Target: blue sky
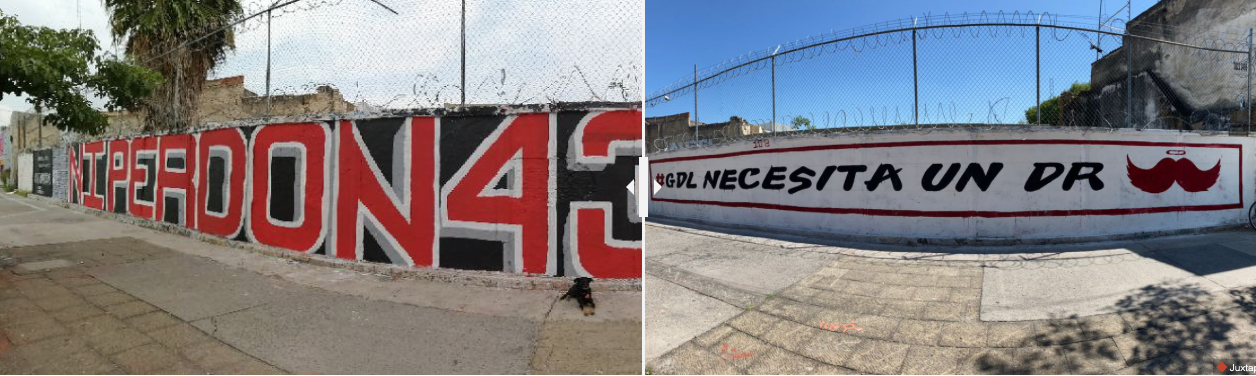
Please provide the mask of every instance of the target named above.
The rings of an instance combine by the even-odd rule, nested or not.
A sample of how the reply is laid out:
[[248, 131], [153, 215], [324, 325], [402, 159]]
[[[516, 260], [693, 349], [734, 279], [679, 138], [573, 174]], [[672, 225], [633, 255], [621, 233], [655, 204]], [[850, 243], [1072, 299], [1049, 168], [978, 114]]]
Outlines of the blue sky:
[[[694, 64], [702, 69], [738, 56], [810, 36], [915, 16], [989, 12], [1042, 12], [1093, 18], [1079, 21], [1093, 24], [1100, 11], [1099, 2], [1074, 0], [1054, 1], [828, 1], [808, 0], [788, 1], [732, 0], [717, 2], [689, 0], [646, 0], [646, 98], [656, 90], [693, 74]], [[922, 122], [991, 122], [1014, 123], [1024, 119], [1024, 109], [1035, 104], [1033, 30], [985, 31], [977, 38], [941, 34], [917, 43]], [[854, 53], [849, 49], [777, 66], [777, 119], [787, 119], [798, 113], [822, 126], [861, 125], [912, 122], [913, 106], [910, 38], [898, 36], [907, 43], [882, 42], [877, 49]], [[771, 118], [771, 71], [764, 68], [699, 91], [699, 116], [703, 122], [718, 122], [734, 115], [761, 122]], [[1066, 89], [1072, 81], [1086, 81], [1096, 53], [1088, 48], [1094, 34], [1049, 35], [1043, 30], [1041, 99]], [[693, 110], [693, 96], [687, 95], [645, 110], [648, 117]], [[1104, 1], [1105, 19], [1123, 7], [1125, 2]], [[1133, 16], [1155, 4], [1153, 0], [1133, 1]], [[1127, 18], [1123, 9], [1116, 18]]]

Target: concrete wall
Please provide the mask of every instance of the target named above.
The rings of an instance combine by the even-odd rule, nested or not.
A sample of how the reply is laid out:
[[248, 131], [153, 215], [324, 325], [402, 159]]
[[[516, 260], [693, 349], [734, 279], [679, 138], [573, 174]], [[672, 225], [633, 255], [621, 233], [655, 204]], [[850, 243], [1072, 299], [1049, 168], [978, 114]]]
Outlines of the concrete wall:
[[[1136, 124], [1175, 129], [1227, 129], [1227, 124], [1248, 123], [1241, 102], [1247, 91], [1247, 54], [1222, 53], [1182, 47], [1134, 38], [1124, 38], [1125, 47], [1113, 49], [1092, 65], [1091, 82], [1093, 90], [1085, 96], [1087, 106], [1079, 107], [1074, 112], [1086, 112], [1086, 119], [1098, 117], [1104, 119], [1087, 125], [1106, 126], [1110, 123], [1125, 124], [1127, 59], [1132, 60], [1132, 119]], [[1130, 21], [1128, 27], [1135, 35], [1202, 46], [1247, 51], [1247, 31], [1256, 23], [1256, 2], [1221, 0], [1165, 0], [1157, 3]], [[1127, 49], [1133, 53], [1127, 58]]]
[[280, 124], [209, 130], [194, 133], [93, 141], [69, 146], [69, 200], [87, 207], [177, 224], [206, 234], [342, 259], [428, 267], [491, 270], [519, 273], [616, 278], [640, 278], [641, 224], [628, 186], [634, 179], [640, 148], [642, 114], [639, 110], [619, 107], [539, 112], [531, 108], [509, 109], [505, 112], [448, 114]]
[[1000, 127], [993, 130], [904, 130], [886, 133], [844, 134], [812, 138], [774, 138], [766, 148], [749, 142], [721, 147], [657, 154], [650, 157], [650, 174], [662, 187], [651, 196], [651, 214], [766, 229], [794, 230], [798, 232], [917, 239], [1042, 239], [1142, 233], [1243, 224], [1246, 210], [1254, 198], [1254, 138], [1155, 130], [1099, 132], [1043, 127]]
[[29, 153], [24, 153], [17, 156], [16, 176], [17, 184], [18, 190], [31, 191], [33, 187], [33, 155]]
[[649, 118], [645, 118], [646, 141], [648, 152], [652, 153], [663, 150], [670, 150], [685, 147], [693, 147], [697, 145], [712, 145], [715, 140], [721, 140], [725, 138], [764, 133], [764, 128], [758, 125], [749, 124], [746, 120], [735, 116], [730, 118], [728, 122], [714, 123], [700, 123], [694, 124], [690, 118], [690, 113], [676, 114]]

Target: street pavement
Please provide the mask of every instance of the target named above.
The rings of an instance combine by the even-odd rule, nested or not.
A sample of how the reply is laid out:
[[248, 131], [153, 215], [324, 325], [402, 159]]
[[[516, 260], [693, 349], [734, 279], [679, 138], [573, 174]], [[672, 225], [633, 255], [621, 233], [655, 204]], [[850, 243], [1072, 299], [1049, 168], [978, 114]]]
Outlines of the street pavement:
[[845, 243], [707, 226], [655, 217], [646, 223], [644, 354], [647, 374], [1098, 374], [1217, 374], [1217, 364], [1256, 364], [1256, 232], [1248, 229], [1107, 243], [988, 247], [938, 247]]
[[637, 292], [598, 292], [598, 315], [585, 317], [571, 301], [557, 301], [561, 291], [490, 288], [363, 273], [278, 258], [143, 228], [7, 194], [0, 194], [0, 374], [49, 373], [280, 374], [284, 373], [541, 374], [552, 373], [639, 374], [641, 369], [641, 294]]

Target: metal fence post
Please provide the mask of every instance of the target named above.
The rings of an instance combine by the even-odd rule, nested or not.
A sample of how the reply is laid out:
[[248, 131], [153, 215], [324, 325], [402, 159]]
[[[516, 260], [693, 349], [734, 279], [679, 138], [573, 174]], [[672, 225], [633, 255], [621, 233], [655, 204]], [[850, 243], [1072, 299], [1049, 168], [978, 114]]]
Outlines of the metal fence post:
[[1250, 135], [1252, 124], [1251, 84], [1253, 71], [1252, 62], [1253, 29], [1249, 28], [1247, 66], [1247, 74], [1248, 72], [1246, 99], [1245, 103], [1247, 108], [1248, 116], [1247, 132]]
[[1133, 101], [1132, 94], [1132, 58], [1133, 42], [1134, 38], [1131, 37], [1127, 28], [1124, 39], [1123, 46], [1126, 50], [1127, 60], [1127, 80], [1126, 85], [1127, 89], [1126, 104], [1126, 127], [1133, 128], [1132, 105]]
[[466, 49], [465, 47], [466, 33], [465, 15], [466, 11], [466, 0], [462, 0], [461, 5], [461, 82], [461, 106], [466, 106], [466, 101], [465, 97], [466, 89]]
[[[919, 125], [919, 106], [918, 83], [917, 45], [917, 30], [913, 28], [912, 33], [913, 78], [914, 100], [914, 111], [915, 125]], [[913, 27], [915, 26], [915, 22], [913, 22]]]
[[1035, 53], [1036, 67], [1036, 89], [1035, 102], [1037, 118], [1035, 124], [1042, 124], [1042, 113], [1043, 111], [1041, 97], [1040, 62], [1040, 26], [1035, 26], [1036, 38], [1036, 49]]
[[775, 82], [775, 67], [776, 57], [774, 54], [771, 59], [771, 75], [772, 115], [772, 119], [769, 123], [769, 125], [772, 129], [772, 133], [775, 133], [776, 109]]
[[[272, 10], [267, 10], [267, 46], [265, 86], [266, 84], [266, 115], [271, 116], [271, 72], [272, 68], [271, 61], [271, 32]], [[274, 4], [272, 4], [273, 9]]]
[[694, 99], [694, 113], [693, 115], [694, 121], [695, 147], [699, 137], [698, 129], [699, 131], [698, 98], [698, 86], [697, 63], [694, 66], [694, 81], [693, 85]]

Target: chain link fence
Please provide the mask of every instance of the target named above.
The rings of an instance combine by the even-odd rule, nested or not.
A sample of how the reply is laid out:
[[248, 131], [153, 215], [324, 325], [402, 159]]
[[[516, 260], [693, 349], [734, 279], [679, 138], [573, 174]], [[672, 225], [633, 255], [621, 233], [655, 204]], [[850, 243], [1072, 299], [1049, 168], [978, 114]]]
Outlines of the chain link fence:
[[[507, 2], [478, 0], [426, 2], [385, 0], [244, 0], [241, 11], [228, 22], [191, 26], [198, 31], [180, 40], [145, 47], [146, 53], [130, 53], [131, 57], [147, 65], [170, 64], [176, 70], [165, 78], [184, 83], [183, 76], [197, 72], [199, 62], [189, 56], [225, 37], [233, 48], [215, 61], [201, 90], [179, 86], [157, 95], [197, 95], [193, 125], [268, 118], [316, 118], [342, 114], [366, 116], [410, 109], [450, 108], [463, 105], [550, 104], [569, 102], [641, 102], [644, 4], [638, 1], [596, 0]], [[111, 113], [111, 133], [121, 134], [146, 129], [146, 113]]]
[[702, 69], [646, 95], [647, 145], [650, 152], [708, 146], [761, 138], [772, 132], [798, 136], [854, 131], [970, 127], [992, 128], [1011, 124], [1050, 125], [1076, 127], [1246, 131], [1251, 124], [1249, 112], [1251, 31], [1198, 33], [1148, 22], [1125, 23], [1122, 19], [1109, 20], [1096, 30], [1097, 18], [1028, 13], [983, 13], [912, 18], [820, 35], [775, 46]]

